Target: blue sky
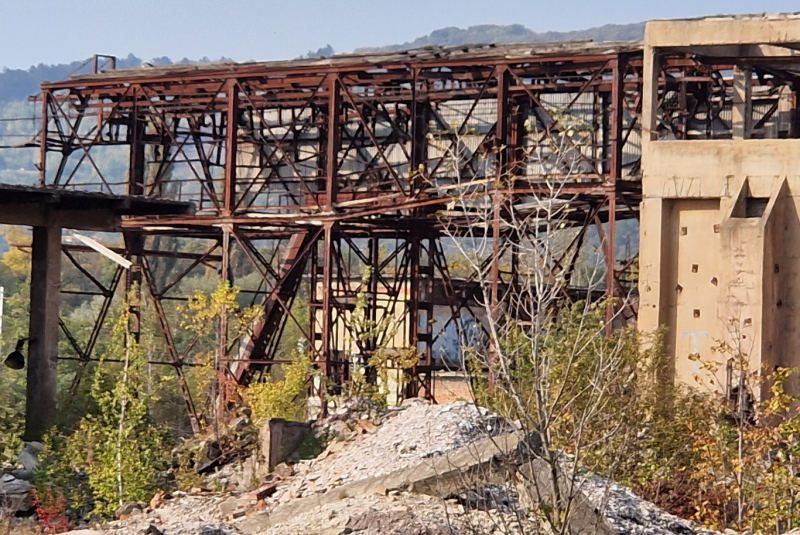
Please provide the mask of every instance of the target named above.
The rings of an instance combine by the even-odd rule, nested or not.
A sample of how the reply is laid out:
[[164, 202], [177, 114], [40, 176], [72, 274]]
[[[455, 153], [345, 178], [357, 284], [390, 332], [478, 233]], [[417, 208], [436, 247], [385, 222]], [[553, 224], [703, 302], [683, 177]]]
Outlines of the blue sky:
[[145, 59], [166, 55], [173, 59], [227, 56], [239, 61], [292, 58], [330, 43], [337, 52], [348, 52], [359, 46], [378, 46], [408, 41], [444, 26], [466, 26], [485, 23], [504, 24], [520, 23], [535, 31], [580, 29], [610, 23], [626, 23], [658, 18], [694, 17], [713, 14], [800, 11], [800, 0], [595, 0], [591, 1], [561, 0], [281, 0], [0, 0], [0, 67], [25, 68], [37, 63], [57, 63], [86, 58], [95, 52], [123, 56], [131, 52]]

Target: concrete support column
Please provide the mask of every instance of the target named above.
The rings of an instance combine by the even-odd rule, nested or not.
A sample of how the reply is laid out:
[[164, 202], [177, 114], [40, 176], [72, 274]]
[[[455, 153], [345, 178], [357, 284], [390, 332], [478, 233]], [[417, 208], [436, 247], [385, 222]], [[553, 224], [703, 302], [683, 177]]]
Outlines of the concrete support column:
[[657, 126], [658, 122], [659, 82], [661, 67], [658, 50], [650, 46], [645, 46], [643, 60], [643, 87], [642, 94], [643, 98], [642, 115], [642, 151], [644, 160], [650, 141], [655, 141], [658, 137]]
[[24, 440], [28, 441], [41, 439], [46, 430], [53, 424], [56, 414], [56, 379], [59, 321], [59, 307], [61, 264], [61, 228], [54, 225], [43, 227], [33, 227], [31, 283], [30, 298], [29, 351], [26, 396], [26, 423]]
[[752, 71], [748, 69], [742, 69], [737, 67], [734, 68], [733, 89], [732, 126], [732, 133], [733, 139], [749, 139], [752, 128]]

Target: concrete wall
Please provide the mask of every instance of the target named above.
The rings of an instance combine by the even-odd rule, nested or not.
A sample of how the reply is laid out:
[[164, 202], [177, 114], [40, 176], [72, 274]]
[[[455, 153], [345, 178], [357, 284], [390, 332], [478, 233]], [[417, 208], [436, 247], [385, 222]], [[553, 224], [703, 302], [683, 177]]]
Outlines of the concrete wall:
[[[789, 16], [716, 18], [690, 21], [658, 21], [649, 23], [646, 30], [643, 117], [644, 131], [653, 133], [643, 138], [643, 199], [641, 210], [639, 329], [650, 332], [661, 326], [668, 327], [667, 350], [674, 360], [673, 378], [724, 394], [731, 378], [725, 367], [730, 357], [740, 353], [747, 357], [751, 372], [769, 372], [776, 366], [800, 366], [800, 338], [793, 309], [800, 304], [800, 167], [800, 139], [748, 139], [744, 114], [734, 114], [734, 140], [656, 140], [657, 78], [662, 47], [698, 52], [713, 49], [715, 54], [753, 53], [752, 45], [758, 45], [758, 54], [771, 54], [773, 45], [800, 43], [800, 17]], [[700, 365], [700, 361], [716, 363], [716, 370]], [[799, 385], [790, 385], [790, 391], [799, 392]], [[766, 394], [766, 384], [755, 395]], [[731, 349], [718, 351], [723, 342]], [[749, 74], [744, 74], [744, 84], [749, 84]], [[740, 109], [748, 109], [744, 98]]]
[[434, 396], [438, 404], [444, 404], [462, 401], [474, 402], [474, 398], [471, 390], [469, 377], [467, 373], [462, 371], [439, 371], [434, 374]]
[[794, 44], [800, 42], [800, 13], [793, 14], [755, 15], [709, 17], [690, 20], [659, 20], [646, 23], [645, 44], [652, 47], [678, 47], [695, 46], [783, 44]]

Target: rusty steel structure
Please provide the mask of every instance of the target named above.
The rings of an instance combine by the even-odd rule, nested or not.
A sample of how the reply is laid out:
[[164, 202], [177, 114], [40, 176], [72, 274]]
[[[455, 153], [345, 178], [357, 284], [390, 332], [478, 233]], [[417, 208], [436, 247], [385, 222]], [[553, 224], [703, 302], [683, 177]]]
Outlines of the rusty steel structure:
[[[569, 219], [579, 230], [571, 248], [580, 250], [590, 230], [602, 239], [607, 269], [606, 295], [626, 294], [634, 283], [626, 273], [636, 258], [615, 259], [617, 220], [637, 217], [641, 191], [640, 132], [642, 48], [639, 43], [569, 43], [433, 47], [418, 50], [248, 64], [184, 65], [108, 71], [41, 85], [40, 186], [192, 202], [196, 208], [194, 215], [127, 217], [121, 222], [126, 246], [119, 251], [135, 263], [126, 276], [119, 269], [110, 283], [93, 281], [108, 302], [118, 286], [145, 288], [156, 312], [169, 355], [164, 361], [181, 375], [192, 343], [179, 349], [166, 309], [188, 275], [213, 268], [222, 279], [236, 283], [247, 273], [255, 287], [247, 291], [264, 310], [251, 338], [233, 348], [222, 332], [220, 342], [230, 375], [242, 384], [258, 379], [276, 363], [288, 324], [296, 329], [313, 355], [314, 364], [335, 388], [348, 380], [350, 370], [342, 338], [349, 335], [363, 355], [369, 355], [381, 341], [359, 338], [349, 318], [359, 296], [366, 296], [365, 314], [373, 319], [387, 313], [403, 316], [404, 339], [422, 355], [404, 395], [434, 397], [433, 372], [446, 367], [433, 352], [442, 331], [470, 311], [474, 278], [451, 275], [438, 212], [455, 198], [454, 180], [489, 181], [521, 198], [546, 192], [546, 178], [564, 181], [558, 193], [570, 204]], [[512, 275], [500, 268], [504, 237], [496, 227], [492, 298]], [[81, 360], [90, 361], [97, 335], [84, 344], [67, 334]], [[578, 120], [590, 126], [589, 141], [578, 141], [568, 126]], [[195, 426], [198, 411], [184, 384], [187, 408]], [[446, 322], [433, 322], [435, 306], [449, 310]], [[455, 146], [465, 157], [453, 164], [446, 153]], [[567, 169], [557, 151], [570, 151], [572, 165]], [[571, 274], [577, 254], [561, 268]], [[65, 246], [70, 261], [79, 246]], [[534, 150], [553, 139], [550, 151]], [[296, 306], [301, 293], [309, 308]], [[576, 289], [567, 297], [586, 296]]]

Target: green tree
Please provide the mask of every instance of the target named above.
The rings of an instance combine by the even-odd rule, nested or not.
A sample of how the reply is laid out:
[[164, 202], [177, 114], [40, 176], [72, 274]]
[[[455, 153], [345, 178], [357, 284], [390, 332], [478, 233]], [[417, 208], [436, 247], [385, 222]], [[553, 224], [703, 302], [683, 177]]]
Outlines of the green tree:
[[[146, 375], [146, 364], [141, 345], [127, 335], [127, 316], [123, 313], [116, 322], [111, 342], [95, 368], [91, 391], [95, 409], [83, 418], [74, 433], [65, 438], [53, 440], [38, 474], [38, 481], [47, 484], [62, 482], [61, 493], [74, 498], [75, 494], [67, 484], [72, 479], [64, 474], [85, 470], [96, 512], [105, 515], [111, 514], [125, 501], [148, 501], [156, 489], [159, 473], [166, 468], [169, 449], [168, 434], [153, 423], [148, 409], [155, 399], [142, 380]], [[107, 361], [122, 360], [122, 369], [106, 369], [113, 364]]]

